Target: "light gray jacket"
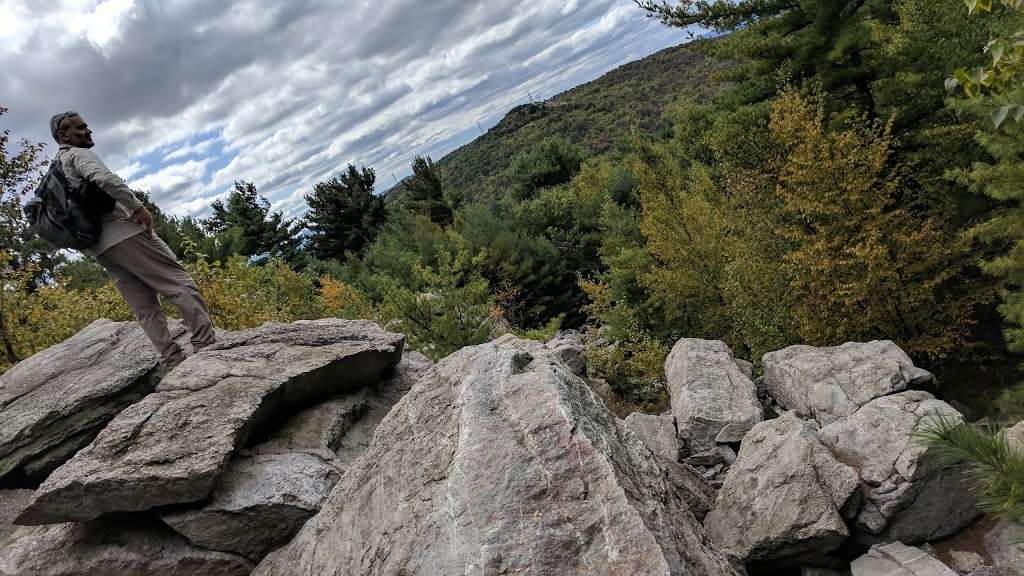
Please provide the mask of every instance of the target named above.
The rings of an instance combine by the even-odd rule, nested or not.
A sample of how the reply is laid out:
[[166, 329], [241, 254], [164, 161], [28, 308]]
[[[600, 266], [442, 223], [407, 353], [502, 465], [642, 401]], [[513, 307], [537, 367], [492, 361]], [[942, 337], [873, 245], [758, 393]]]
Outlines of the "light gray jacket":
[[110, 171], [94, 152], [89, 149], [62, 144], [59, 148], [55, 161], [59, 162], [70, 186], [75, 187], [81, 186], [84, 181], [92, 181], [116, 201], [115, 209], [104, 217], [102, 228], [98, 242], [86, 252], [96, 256], [120, 242], [145, 231], [143, 226], [127, 218], [142, 204], [120, 177]]

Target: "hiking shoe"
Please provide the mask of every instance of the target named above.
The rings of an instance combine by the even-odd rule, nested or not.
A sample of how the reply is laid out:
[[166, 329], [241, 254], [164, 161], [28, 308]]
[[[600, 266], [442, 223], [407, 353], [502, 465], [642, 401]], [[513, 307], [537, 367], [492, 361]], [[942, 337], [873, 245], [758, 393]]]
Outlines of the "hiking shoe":
[[183, 350], [178, 352], [178, 353], [161, 360], [158, 364], [155, 374], [156, 382], [160, 381], [175, 368], [183, 362], [187, 357]]
[[204, 348], [216, 342], [215, 338], [204, 342], [199, 343], [195, 342], [192, 342], [193, 354], [197, 353]]

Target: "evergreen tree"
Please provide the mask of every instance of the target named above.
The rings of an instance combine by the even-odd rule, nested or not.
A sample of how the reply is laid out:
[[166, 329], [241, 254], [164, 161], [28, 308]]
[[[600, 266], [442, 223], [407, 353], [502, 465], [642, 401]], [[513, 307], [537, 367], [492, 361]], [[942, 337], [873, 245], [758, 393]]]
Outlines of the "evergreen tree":
[[547, 138], [515, 158], [509, 170], [510, 188], [514, 198], [518, 200], [528, 199], [541, 189], [567, 183], [579, 172], [583, 158], [582, 150], [562, 138]]
[[357, 254], [374, 240], [386, 216], [383, 198], [374, 195], [375, 171], [364, 166], [360, 170], [351, 164], [336, 177], [314, 185], [313, 192], [305, 196], [309, 209], [305, 217], [306, 225], [310, 232], [309, 249], [315, 257], [322, 260], [343, 259], [347, 253]]
[[237, 253], [247, 256], [266, 253], [282, 256], [286, 261], [295, 262], [297, 255], [297, 236], [299, 225], [289, 220], [284, 220], [281, 212], [270, 212], [270, 204], [268, 200], [259, 195], [254, 184], [239, 179], [225, 201], [216, 199], [211, 205], [214, 214], [202, 223], [207, 231], [215, 235], [223, 234], [232, 229], [238, 229], [242, 242]]
[[415, 156], [412, 165], [413, 175], [404, 179], [401, 185], [404, 194], [402, 201], [405, 208], [414, 213], [427, 215], [433, 222], [443, 226], [451, 224], [453, 217], [453, 206], [450, 198], [447, 197], [443, 186], [440, 171], [435, 165], [430, 157]]

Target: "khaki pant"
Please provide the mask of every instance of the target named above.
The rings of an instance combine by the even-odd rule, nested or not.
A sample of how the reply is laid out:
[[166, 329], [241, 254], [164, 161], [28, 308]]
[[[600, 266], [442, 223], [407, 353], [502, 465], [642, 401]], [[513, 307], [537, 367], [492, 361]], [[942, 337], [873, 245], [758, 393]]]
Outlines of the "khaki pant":
[[171, 301], [180, 311], [185, 324], [190, 331], [192, 345], [201, 347], [215, 340], [214, 330], [205, 305], [194, 282], [167, 245], [159, 238], [144, 232], [131, 237], [118, 243], [96, 256], [96, 260], [105, 268], [113, 280], [117, 289], [129, 305], [145, 332], [164, 360], [175, 357], [183, 353], [180, 347], [171, 337], [166, 319], [159, 305], [158, 294]]

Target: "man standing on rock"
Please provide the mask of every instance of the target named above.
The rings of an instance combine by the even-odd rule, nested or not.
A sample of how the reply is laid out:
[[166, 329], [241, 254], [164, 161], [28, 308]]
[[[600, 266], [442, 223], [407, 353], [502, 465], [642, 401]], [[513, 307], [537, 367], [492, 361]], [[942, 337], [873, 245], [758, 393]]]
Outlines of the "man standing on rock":
[[70, 111], [54, 115], [50, 121], [50, 132], [60, 146], [56, 158], [71, 188], [87, 186], [84, 209], [98, 210], [102, 227], [97, 243], [87, 250], [107, 271], [161, 357], [158, 373], [163, 376], [183, 360], [187, 354], [171, 337], [166, 319], [159, 305], [158, 294], [168, 299], [179, 308], [184, 322], [190, 331], [193, 349], [197, 351], [215, 341], [215, 333], [205, 304], [195, 283], [170, 249], [154, 232], [152, 216], [121, 178], [111, 172], [90, 148], [94, 146], [91, 129], [77, 112]]

